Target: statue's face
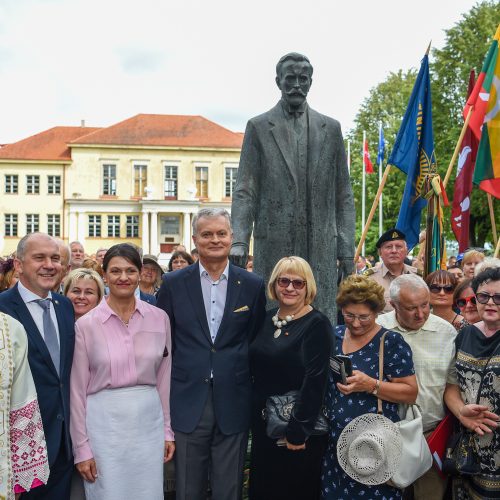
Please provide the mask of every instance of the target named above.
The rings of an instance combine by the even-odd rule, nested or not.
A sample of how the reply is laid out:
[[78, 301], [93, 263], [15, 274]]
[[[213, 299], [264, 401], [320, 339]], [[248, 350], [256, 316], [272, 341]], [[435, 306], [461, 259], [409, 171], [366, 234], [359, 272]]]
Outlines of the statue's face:
[[283, 99], [288, 103], [290, 107], [297, 107], [306, 101], [306, 98], [312, 83], [311, 72], [311, 66], [306, 62], [298, 62], [291, 60], [285, 62], [281, 68], [280, 75], [276, 75], [276, 82], [280, 90], [281, 90]]

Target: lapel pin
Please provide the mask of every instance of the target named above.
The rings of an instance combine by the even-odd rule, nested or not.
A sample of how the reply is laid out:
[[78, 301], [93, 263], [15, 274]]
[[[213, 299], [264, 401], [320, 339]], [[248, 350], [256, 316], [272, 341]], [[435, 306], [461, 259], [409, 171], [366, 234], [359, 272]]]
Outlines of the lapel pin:
[[59, 304], [58, 300], [56, 300], [54, 301], [57, 306]]
[[241, 281], [238, 280], [237, 283], [239, 286], [241, 283]]

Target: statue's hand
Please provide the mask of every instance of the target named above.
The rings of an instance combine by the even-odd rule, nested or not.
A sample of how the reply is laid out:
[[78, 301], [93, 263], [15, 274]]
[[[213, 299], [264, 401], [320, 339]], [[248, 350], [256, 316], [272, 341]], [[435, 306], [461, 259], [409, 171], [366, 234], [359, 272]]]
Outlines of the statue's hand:
[[248, 245], [244, 243], [233, 243], [230, 252], [229, 258], [232, 263], [237, 266], [245, 269], [248, 257]]
[[339, 259], [338, 272], [338, 277], [337, 279], [338, 283], [339, 283], [353, 273], [354, 269], [354, 265], [353, 258], [345, 258], [343, 259]]

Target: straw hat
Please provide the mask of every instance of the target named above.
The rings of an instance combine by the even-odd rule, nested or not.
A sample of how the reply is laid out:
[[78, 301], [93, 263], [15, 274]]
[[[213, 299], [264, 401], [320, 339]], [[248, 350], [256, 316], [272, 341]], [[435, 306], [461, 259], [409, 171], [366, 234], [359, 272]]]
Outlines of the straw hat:
[[337, 444], [337, 456], [339, 463], [346, 474], [359, 483], [369, 485], [378, 485], [387, 482], [397, 471], [402, 452], [402, 438], [399, 428], [390, 420], [382, 415], [368, 413], [355, 418], [343, 429]]

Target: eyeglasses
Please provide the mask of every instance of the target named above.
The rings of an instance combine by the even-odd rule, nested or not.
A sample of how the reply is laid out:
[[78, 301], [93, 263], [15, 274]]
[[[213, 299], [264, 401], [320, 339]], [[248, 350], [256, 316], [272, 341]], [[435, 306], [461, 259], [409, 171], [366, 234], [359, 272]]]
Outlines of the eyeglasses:
[[473, 296], [469, 296], [457, 299], [456, 301], [456, 305], [461, 309], [465, 307], [469, 302], [474, 305], [476, 305], [476, 296], [472, 295]]
[[342, 311], [343, 316], [345, 321], [349, 322], [353, 322], [354, 320], [358, 319], [360, 323], [366, 323], [370, 321], [372, 317], [372, 314], [358, 315]]
[[429, 287], [430, 291], [437, 294], [441, 292], [443, 290], [446, 294], [450, 294], [454, 291], [454, 287], [451, 285], [443, 285], [431, 284]]
[[479, 292], [481, 293], [476, 293], [476, 297], [477, 301], [481, 304], [486, 304], [488, 303], [490, 299], [492, 299], [495, 305], [500, 305], [500, 293], [496, 293], [491, 295], [483, 292]]
[[291, 280], [288, 278], [281, 277], [277, 279], [277, 283], [280, 287], [285, 288], [289, 287], [290, 282], [295, 290], [300, 290], [304, 288], [307, 282], [304, 280], [297, 279]]

